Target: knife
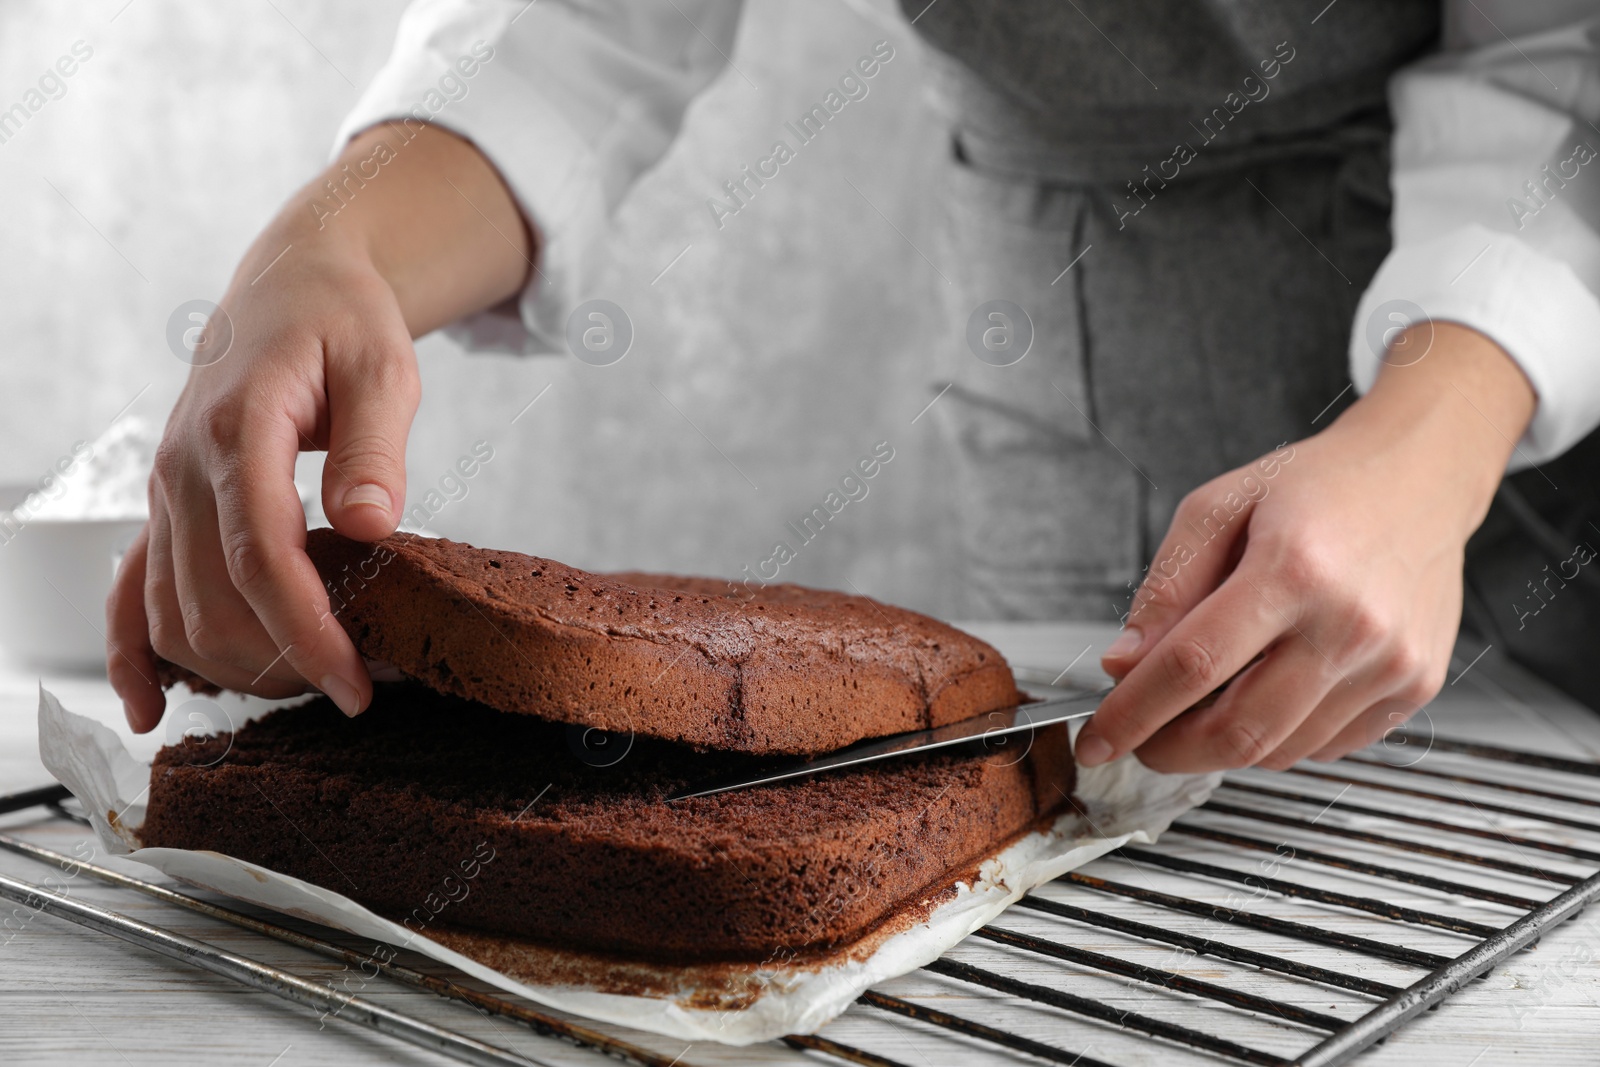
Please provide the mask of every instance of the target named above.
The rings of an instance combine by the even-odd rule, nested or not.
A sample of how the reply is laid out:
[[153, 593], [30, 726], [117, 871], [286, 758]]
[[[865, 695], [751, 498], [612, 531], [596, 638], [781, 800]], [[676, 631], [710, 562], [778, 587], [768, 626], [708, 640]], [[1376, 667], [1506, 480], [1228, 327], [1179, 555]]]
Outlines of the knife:
[[865, 740], [838, 751], [821, 756], [791, 760], [759, 773], [732, 778], [706, 786], [685, 788], [666, 797], [668, 803], [763, 785], [916, 753], [921, 753], [963, 744], [974, 744], [1093, 715], [1111, 688], [1092, 692], [1013, 706], [942, 726]]

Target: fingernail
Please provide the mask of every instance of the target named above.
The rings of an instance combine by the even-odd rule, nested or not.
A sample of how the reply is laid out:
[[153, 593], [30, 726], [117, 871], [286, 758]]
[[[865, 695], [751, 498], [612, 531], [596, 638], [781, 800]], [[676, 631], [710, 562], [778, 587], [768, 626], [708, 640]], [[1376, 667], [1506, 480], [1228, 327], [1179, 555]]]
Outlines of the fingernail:
[[1075, 756], [1078, 764], [1085, 767], [1092, 767], [1107, 762], [1114, 752], [1110, 744], [1102, 738], [1092, 735], [1088, 737], [1080, 737], [1075, 747]]
[[354, 486], [345, 493], [342, 499], [342, 506], [346, 508], [361, 506], [379, 508], [387, 516], [392, 508], [392, 500], [388, 490], [378, 484], [367, 483]]
[[319, 688], [330, 699], [349, 717], [354, 717], [361, 712], [359, 691], [339, 676], [330, 674], [322, 679]]
[[1142, 633], [1139, 628], [1130, 626], [1122, 630], [1118, 636], [1108, 648], [1105, 654], [1108, 657], [1120, 657], [1129, 655], [1136, 651], [1142, 642]]

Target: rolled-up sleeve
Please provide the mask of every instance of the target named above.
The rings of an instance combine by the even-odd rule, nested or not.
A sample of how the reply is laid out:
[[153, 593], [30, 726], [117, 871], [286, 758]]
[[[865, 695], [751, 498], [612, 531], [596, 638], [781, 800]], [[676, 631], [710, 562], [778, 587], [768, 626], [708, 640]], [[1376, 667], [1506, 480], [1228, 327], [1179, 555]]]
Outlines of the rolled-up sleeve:
[[1395, 74], [1389, 92], [1393, 117], [1393, 248], [1364, 294], [1351, 334], [1351, 377], [1363, 393], [1379, 372], [1386, 326], [1415, 318], [1410, 305], [1430, 319], [1468, 325], [1494, 340], [1517, 361], [1538, 394], [1538, 407], [1512, 466], [1541, 462], [1566, 450], [1600, 424], [1600, 128], [1599, 4], [1551, 3], [1546, 11], [1567, 13], [1560, 25], [1521, 0], [1447, 3], [1445, 50]]
[[417, 0], [400, 20], [393, 53], [339, 129], [335, 151], [364, 129], [388, 120], [436, 124], [472, 142], [502, 175], [539, 242], [537, 268], [517, 300], [467, 318], [447, 329], [473, 349], [528, 354], [562, 350], [566, 314], [585, 292], [616, 210], [636, 180], [664, 154], [679, 130], [686, 108], [726, 65], [737, 28], [740, 0]]

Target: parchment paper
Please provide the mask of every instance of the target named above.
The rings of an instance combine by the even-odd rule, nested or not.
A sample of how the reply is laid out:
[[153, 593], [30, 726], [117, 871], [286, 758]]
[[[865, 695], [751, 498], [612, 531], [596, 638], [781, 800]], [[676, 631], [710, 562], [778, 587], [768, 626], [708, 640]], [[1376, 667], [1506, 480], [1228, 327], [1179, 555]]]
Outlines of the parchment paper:
[[[1220, 775], [1157, 775], [1130, 757], [1079, 772], [1077, 796], [1084, 813], [1063, 814], [1049, 830], [1029, 833], [979, 865], [977, 874], [948, 887], [928, 913], [908, 920], [904, 928], [840, 950], [826, 958], [718, 969], [653, 967], [661, 995], [610, 992], [569, 979], [584, 970], [568, 957], [561, 983], [521, 980], [382, 917], [336, 892], [214, 852], [140, 847], [136, 834], [144, 819], [150, 767], [130, 755], [114, 731], [66, 709], [41, 686], [39, 720], [41, 757], [47, 768], [83, 802], [102, 845], [185, 882], [290, 915], [311, 919], [379, 942], [420, 952], [506, 991], [556, 1009], [687, 1040], [746, 1045], [793, 1033], [811, 1033], [845, 1010], [866, 988], [924, 965], [992, 919], [1027, 891], [1128, 842], [1150, 843], [1176, 816], [1208, 798]], [[728, 990], [738, 989], [737, 1010], [729, 1010]]]

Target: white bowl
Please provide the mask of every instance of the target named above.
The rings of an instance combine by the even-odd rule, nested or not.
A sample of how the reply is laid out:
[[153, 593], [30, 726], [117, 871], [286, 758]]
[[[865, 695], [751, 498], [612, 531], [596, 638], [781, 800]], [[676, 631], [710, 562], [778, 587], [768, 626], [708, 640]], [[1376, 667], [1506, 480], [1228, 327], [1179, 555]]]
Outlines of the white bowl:
[[0, 528], [0, 653], [31, 665], [64, 670], [103, 670], [106, 662], [104, 606], [117, 565], [143, 524], [142, 520], [110, 519], [60, 520], [38, 519], [26, 523], [19, 531]]

